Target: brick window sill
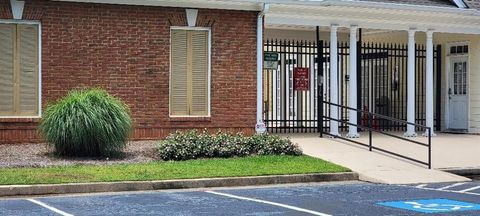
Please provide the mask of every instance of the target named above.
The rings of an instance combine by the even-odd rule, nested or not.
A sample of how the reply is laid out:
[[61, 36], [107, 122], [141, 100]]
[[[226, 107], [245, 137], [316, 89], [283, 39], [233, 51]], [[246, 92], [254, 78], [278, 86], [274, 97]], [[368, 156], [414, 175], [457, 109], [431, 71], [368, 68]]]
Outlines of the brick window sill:
[[169, 121], [174, 122], [209, 122], [211, 121], [211, 117], [171, 117], [170, 116]]
[[0, 123], [36, 123], [40, 122], [41, 118], [39, 117], [29, 117], [25, 118], [13, 117], [6, 117], [4, 118], [0, 117]]

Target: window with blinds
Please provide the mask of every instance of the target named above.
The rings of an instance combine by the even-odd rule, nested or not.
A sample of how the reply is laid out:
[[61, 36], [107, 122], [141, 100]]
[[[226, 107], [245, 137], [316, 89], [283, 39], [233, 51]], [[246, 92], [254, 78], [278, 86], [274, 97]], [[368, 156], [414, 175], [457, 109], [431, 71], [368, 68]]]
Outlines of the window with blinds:
[[205, 30], [197, 30], [171, 29], [171, 60], [170, 83], [170, 116], [209, 116], [208, 93], [209, 85], [208, 81], [209, 55], [209, 31]]
[[0, 23], [0, 116], [37, 116], [39, 108], [38, 78], [39, 73], [38, 62], [38, 25], [16, 24], [4, 24]]

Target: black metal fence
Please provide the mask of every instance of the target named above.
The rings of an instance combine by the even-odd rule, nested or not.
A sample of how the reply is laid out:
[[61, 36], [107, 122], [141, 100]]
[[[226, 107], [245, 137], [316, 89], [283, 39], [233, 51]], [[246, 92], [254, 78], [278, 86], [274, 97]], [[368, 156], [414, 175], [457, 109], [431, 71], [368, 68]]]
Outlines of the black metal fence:
[[[323, 95], [323, 101], [330, 101], [330, 78], [329, 74], [330, 48], [329, 42], [321, 41], [303, 41], [267, 40], [264, 44], [264, 52], [277, 52], [279, 56], [278, 70], [264, 70], [264, 121], [270, 132], [318, 132], [320, 126], [318, 122], [319, 111], [323, 111], [323, 116], [330, 116], [329, 106], [325, 104], [321, 108], [318, 103], [322, 101], [319, 96]], [[358, 74], [358, 88], [357, 95], [359, 108], [364, 110], [402, 120], [406, 120], [407, 86], [407, 45], [403, 44], [369, 43], [358, 44], [359, 55], [357, 60]], [[426, 50], [423, 45], [416, 45], [416, 123], [424, 126], [426, 113], [425, 100]], [[349, 94], [348, 84], [350, 80], [348, 75], [350, 66], [349, 57], [350, 53], [349, 44], [345, 42], [338, 42], [338, 83], [339, 105], [348, 106]], [[434, 69], [436, 76], [434, 83], [436, 96], [434, 100], [437, 105], [435, 111], [435, 124], [438, 129], [440, 125], [440, 87], [437, 83], [441, 83], [441, 47], [437, 46], [434, 50]], [[296, 90], [294, 86], [295, 78], [294, 72], [295, 68], [308, 68], [309, 78], [308, 89]], [[405, 125], [379, 119], [373, 119], [373, 128], [384, 130], [405, 130]], [[344, 109], [339, 114], [341, 130], [346, 130], [347, 126], [344, 122], [348, 120], [348, 111]], [[359, 115], [359, 125], [366, 125], [366, 116]], [[329, 128], [329, 121], [323, 121], [323, 128]], [[323, 88], [319, 89], [319, 82], [323, 82]]]

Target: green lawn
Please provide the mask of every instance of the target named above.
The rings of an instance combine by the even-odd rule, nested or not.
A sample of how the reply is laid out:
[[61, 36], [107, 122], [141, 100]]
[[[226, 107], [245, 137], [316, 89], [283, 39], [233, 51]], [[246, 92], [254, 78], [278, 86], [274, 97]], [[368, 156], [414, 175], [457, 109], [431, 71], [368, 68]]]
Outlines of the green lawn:
[[318, 159], [307, 156], [254, 156], [250, 157], [225, 159], [208, 159], [173, 162], [156, 162], [140, 164], [128, 164], [101, 166], [84, 165], [40, 168], [10, 168], [0, 169], [0, 185], [27, 184], [45, 184], [68, 183], [93, 182], [134, 181], [154, 180], [187, 179], [217, 177], [250, 176], [290, 174], [319, 173], [325, 173], [344, 172], [349, 170], [340, 166]]

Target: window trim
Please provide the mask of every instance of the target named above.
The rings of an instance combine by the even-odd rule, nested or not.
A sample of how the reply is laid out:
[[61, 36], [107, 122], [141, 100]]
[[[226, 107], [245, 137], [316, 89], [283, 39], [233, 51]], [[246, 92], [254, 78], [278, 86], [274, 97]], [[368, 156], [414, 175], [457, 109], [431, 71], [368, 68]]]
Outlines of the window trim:
[[[168, 107], [168, 114], [170, 118], [203, 118], [207, 117], [207, 118], [211, 117], [211, 51], [212, 39], [211, 41], [212, 36], [210, 27], [197, 27], [175, 26], [171, 26], [169, 33], [169, 43], [170, 41], [169, 50], [169, 93], [168, 98], [169, 102]], [[172, 74], [171, 76], [172, 68], [172, 43], [171, 39], [172, 31], [173, 30], [207, 31], [208, 35], [208, 49], [207, 47], [208, 54], [208, 58], [207, 81], [207, 115], [172, 115], [171, 112], [171, 83]]]
[[38, 100], [37, 115], [29, 116], [24, 116], [18, 115], [20, 116], [13, 115], [7, 116], [9, 115], [3, 116], [0, 115], [0, 119], [17, 118], [41, 118], [42, 116], [42, 55], [41, 57], [42, 51], [42, 26], [40, 21], [24, 20], [14, 20], [0, 19], [0, 23], [3, 24], [14, 24], [33, 25], [37, 25], [38, 33], [37, 37], [38, 43], [38, 49], [37, 53], [38, 57], [38, 90], [37, 88], [38, 94]]

